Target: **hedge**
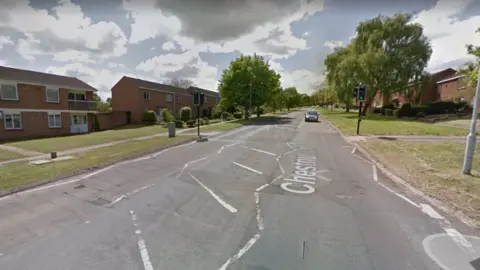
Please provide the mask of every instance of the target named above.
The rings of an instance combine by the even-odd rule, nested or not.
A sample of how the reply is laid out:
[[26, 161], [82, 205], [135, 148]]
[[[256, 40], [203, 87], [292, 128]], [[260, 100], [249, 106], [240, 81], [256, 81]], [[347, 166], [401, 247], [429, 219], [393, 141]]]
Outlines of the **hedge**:
[[191, 118], [191, 116], [192, 112], [190, 107], [186, 106], [187, 107], [182, 107], [180, 111], [180, 119], [185, 122], [189, 121]]
[[149, 124], [155, 124], [157, 121], [156, 115], [155, 111], [151, 110], [145, 110], [142, 116], [142, 122]]

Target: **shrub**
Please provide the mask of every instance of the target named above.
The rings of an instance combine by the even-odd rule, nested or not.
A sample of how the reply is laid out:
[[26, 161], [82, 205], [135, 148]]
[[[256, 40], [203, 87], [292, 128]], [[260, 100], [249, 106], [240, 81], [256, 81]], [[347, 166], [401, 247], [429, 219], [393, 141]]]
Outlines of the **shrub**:
[[212, 118], [217, 119], [221, 117], [222, 115], [222, 111], [220, 107], [219, 106], [215, 106], [212, 110], [211, 115]]
[[203, 118], [200, 118], [195, 120], [198, 124], [198, 119], [200, 123], [200, 126], [205, 125], [205, 120]]
[[172, 116], [168, 110], [169, 109], [164, 108], [163, 110], [162, 108], [162, 115], [164, 122], [169, 123], [169, 122], [173, 122], [174, 120], [173, 116]]
[[400, 117], [399, 114], [400, 109], [396, 109], [392, 110], [392, 113], [394, 117], [399, 118]]
[[175, 122], [176, 128], [183, 128], [185, 126], [185, 122], [180, 120], [176, 120]]
[[196, 126], [197, 121], [195, 120], [188, 120], [187, 122], [186, 120], [187, 127], [191, 128]]
[[212, 119], [208, 121], [210, 122], [208, 123], [212, 124], [221, 122], [221, 120], [219, 119]]
[[190, 107], [186, 106], [187, 107], [182, 107], [180, 111], [180, 119], [185, 122], [189, 122], [187, 121], [191, 120], [192, 111]]
[[452, 101], [436, 101], [438, 102], [433, 102], [428, 104], [426, 109], [426, 113], [427, 115], [438, 114], [453, 113], [456, 111], [456, 107], [457, 105]]
[[233, 115], [234, 118], [237, 119], [242, 119], [243, 117], [243, 113], [241, 112], [235, 112]]
[[221, 118], [224, 119], [230, 118], [233, 116], [228, 112], [224, 112], [221, 114]]
[[384, 109], [384, 115], [387, 116], [393, 116], [393, 110], [391, 109]]
[[408, 103], [404, 103], [406, 104], [403, 104], [399, 111], [399, 117], [416, 117], [419, 112], [421, 112], [425, 114], [426, 115], [427, 108], [423, 106], [412, 106], [412, 105]]
[[255, 110], [255, 114], [259, 114], [258, 113], [261, 115], [265, 114], [265, 109], [261, 107], [260, 108], [256, 108]]
[[423, 118], [427, 115], [423, 112], [418, 112], [416, 115], [416, 119]]
[[381, 107], [381, 113], [382, 115], [386, 115], [385, 110], [388, 109], [392, 110], [395, 109], [395, 105], [392, 103], [388, 103], [390, 104], [386, 104]]
[[380, 108], [374, 108], [373, 111], [374, 114], [381, 114], [382, 113], [382, 109]]
[[209, 118], [205, 117], [203, 118], [204, 122], [205, 125], [209, 125], [210, 123], [210, 122]]
[[142, 122], [149, 124], [154, 124], [158, 121], [157, 120], [156, 116], [155, 111], [151, 110], [145, 110], [142, 116]]

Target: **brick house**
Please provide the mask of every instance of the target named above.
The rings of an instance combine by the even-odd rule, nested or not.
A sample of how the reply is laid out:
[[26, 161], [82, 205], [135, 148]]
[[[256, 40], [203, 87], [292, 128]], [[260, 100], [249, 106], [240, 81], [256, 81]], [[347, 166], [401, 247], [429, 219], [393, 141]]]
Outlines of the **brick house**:
[[[193, 105], [193, 93], [196, 88], [192, 87], [186, 89], [164, 84], [124, 76], [111, 88], [112, 96], [112, 111], [124, 111], [128, 113], [130, 123], [141, 123], [144, 110], [155, 110], [158, 122], [162, 120], [162, 116], [161, 112], [164, 108], [168, 109], [171, 114], [178, 118], [180, 113], [181, 108], [187, 106], [192, 108], [192, 116], [196, 118], [197, 112]], [[208, 103], [204, 104], [204, 109], [209, 109], [216, 105], [219, 100], [219, 96], [217, 92], [202, 89], [206, 94]]]
[[[421, 84], [413, 82], [407, 86], [407, 94], [401, 93], [395, 93], [391, 95], [389, 99], [389, 103], [396, 103], [400, 106], [405, 103], [409, 102], [411, 97], [418, 96], [418, 97], [415, 103], [422, 104], [439, 100], [440, 96], [437, 86], [437, 82], [456, 76], [456, 69], [448, 68], [443, 70], [431, 73], [426, 72], [425, 74], [427, 77], [426, 81], [425, 90], [421, 93], [419, 93]], [[381, 93], [377, 93], [374, 99], [373, 103], [373, 107], [380, 107], [384, 104], [384, 99]]]
[[436, 84], [439, 95], [441, 100], [448, 101], [452, 101], [456, 102], [465, 101], [473, 105], [473, 99], [475, 95], [475, 88], [468, 86], [465, 80], [467, 78], [463, 75], [457, 75], [440, 81], [439, 80]]
[[96, 111], [96, 104], [93, 100], [93, 94], [97, 90], [77, 78], [0, 66], [0, 141], [7, 141], [21, 139], [56, 136], [80, 133], [86, 133], [92, 131], [93, 115]]

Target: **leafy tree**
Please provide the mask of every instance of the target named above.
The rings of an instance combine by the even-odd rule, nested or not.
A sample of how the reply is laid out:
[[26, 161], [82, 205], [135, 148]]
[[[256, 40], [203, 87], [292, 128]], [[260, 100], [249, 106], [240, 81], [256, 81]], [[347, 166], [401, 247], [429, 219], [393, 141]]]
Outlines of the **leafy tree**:
[[111, 98], [109, 98], [108, 97], [107, 102], [103, 102], [101, 98], [97, 93], [93, 93], [93, 100], [96, 104], [97, 111], [102, 112], [110, 112], [112, 111], [111, 102]]
[[165, 85], [166, 84], [177, 87], [186, 89], [190, 87], [191, 86], [195, 86], [193, 81], [189, 79], [173, 78], [172, 79], [165, 81]]
[[279, 88], [276, 89], [272, 91], [269, 99], [267, 102], [267, 106], [268, 106], [272, 109], [275, 114], [276, 110], [280, 110], [284, 108], [285, 106], [285, 97], [283, 89], [279, 87]]
[[283, 93], [285, 97], [285, 104], [287, 108], [287, 110], [289, 110], [294, 107], [297, 106], [301, 105], [301, 95], [300, 95], [295, 87], [289, 87], [284, 90]]
[[[275, 72], [264, 59], [262, 56], [255, 55], [251, 56], [245, 56], [243, 55], [231, 62], [229, 68], [224, 70], [219, 84], [219, 91], [221, 98], [221, 105], [224, 109], [233, 106], [240, 106], [244, 107], [246, 111], [251, 109], [250, 104], [254, 107], [258, 108], [266, 103], [272, 97], [274, 92], [280, 87], [280, 75]], [[249, 115], [245, 112], [245, 118], [247, 119]]]
[[357, 34], [350, 44], [353, 58], [351, 59], [355, 67], [355, 78], [360, 82], [366, 85], [368, 89], [368, 93], [365, 108], [369, 108], [375, 95], [379, 92], [383, 95], [384, 101], [388, 101], [392, 93], [404, 93], [409, 83], [421, 77], [430, 58], [432, 51], [428, 38], [424, 37], [422, 25], [416, 23], [412, 23], [412, 14], [399, 13], [391, 17], [387, 17], [381, 15], [369, 20], [361, 22], [356, 29]]
[[[468, 86], [475, 87], [477, 84], [479, 67], [480, 65], [480, 46], [475, 46], [471, 44], [467, 44], [466, 46], [468, 54], [474, 56], [475, 60], [468, 62], [463, 69], [460, 69], [458, 73], [461, 74], [466, 75], [466, 82]], [[480, 33], [480, 28], [476, 29], [476, 33]]]

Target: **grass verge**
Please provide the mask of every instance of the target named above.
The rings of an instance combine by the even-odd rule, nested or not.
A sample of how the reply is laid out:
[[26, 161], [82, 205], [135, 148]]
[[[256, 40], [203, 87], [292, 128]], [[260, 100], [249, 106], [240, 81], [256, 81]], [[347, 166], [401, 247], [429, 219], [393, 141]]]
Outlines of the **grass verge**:
[[106, 147], [89, 151], [76, 155], [74, 159], [54, 162], [37, 166], [26, 163], [16, 163], [0, 166], [0, 191], [4, 192], [12, 189], [42, 181], [64, 177], [83, 171], [87, 169], [113, 163], [114, 162], [137, 156], [144, 153], [151, 152], [177, 144], [193, 140], [196, 136], [178, 136], [173, 138], [162, 137], [126, 143], [120, 147], [116, 146]]
[[[359, 143], [365, 148], [387, 166], [400, 177], [425, 193], [447, 204], [454, 209], [462, 212], [477, 222], [480, 222], [480, 158], [477, 154], [473, 161], [473, 168], [475, 169], [470, 176], [462, 174], [463, 155], [465, 147], [465, 143], [425, 142], [417, 142], [370, 140]], [[480, 151], [480, 146], [477, 144], [476, 152]]]
[[24, 156], [20, 154], [3, 149], [0, 149], [0, 161], [3, 161], [16, 159], [23, 158]]
[[59, 151], [92, 145], [116, 141], [138, 137], [153, 135], [160, 133], [167, 132], [167, 129], [160, 125], [145, 126], [143, 125], [130, 125], [116, 129], [80, 135], [60, 137], [49, 138], [15, 142], [7, 144], [13, 146], [34, 151], [48, 153], [54, 151]]
[[[378, 115], [370, 115], [362, 119], [360, 130], [360, 135], [415, 135], [458, 136], [465, 136], [468, 134], [468, 130], [422, 122], [409, 120], [405, 120], [394, 118], [389, 118]], [[320, 109], [319, 111], [322, 116], [336, 126], [345, 134], [349, 136], [356, 135], [357, 118], [358, 114], [357, 112], [351, 112], [347, 113], [338, 111], [331, 111], [324, 109]]]

